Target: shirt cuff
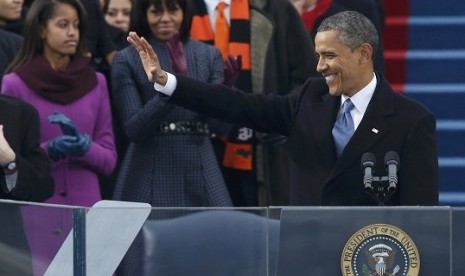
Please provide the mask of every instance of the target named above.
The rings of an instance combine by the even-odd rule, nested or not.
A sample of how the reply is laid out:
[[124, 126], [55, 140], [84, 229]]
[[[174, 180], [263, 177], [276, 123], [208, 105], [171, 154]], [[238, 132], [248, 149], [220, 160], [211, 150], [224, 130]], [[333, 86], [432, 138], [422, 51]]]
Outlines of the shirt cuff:
[[10, 193], [16, 186], [17, 179], [18, 175], [18, 171], [16, 171], [16, 172], [10, 175], [5, 175], [5, 179], [7, 188]]
[[167, 83], [163, 86], [156, 83], [154, 83], [154, 89], [161, 93], [162, 93], [167, 96], [171, 96], [176, 88], [177, 84], [177, 80], [175, 76], [173, 74], [166, 72], [168, 77], [167, 78]]

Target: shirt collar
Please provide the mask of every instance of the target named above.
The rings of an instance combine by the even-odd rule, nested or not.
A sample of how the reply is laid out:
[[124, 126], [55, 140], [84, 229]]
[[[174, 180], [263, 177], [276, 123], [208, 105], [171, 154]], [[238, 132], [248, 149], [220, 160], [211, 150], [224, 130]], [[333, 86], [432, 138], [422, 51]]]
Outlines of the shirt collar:
[[215, 9], [219, 2], [223, 2], [225, 3], [229, 6], [231, 5], [231, 1], [233, 0], [204, 0], [204, 1], [210, 11], [210, 7], [212, 7], [213, 11]]
[[[356, 93], [351, 97], [350, 98], [355, 107], [356, 110], [362, 114], [364, 114], [376, 88], [377, 83], [377, 79], [375, 73], [373, 73], [373, 77], [369, 84], [367, 85], [358, 92]], [[342, 95], [341, 98], [341, 106], [349, 97]]]

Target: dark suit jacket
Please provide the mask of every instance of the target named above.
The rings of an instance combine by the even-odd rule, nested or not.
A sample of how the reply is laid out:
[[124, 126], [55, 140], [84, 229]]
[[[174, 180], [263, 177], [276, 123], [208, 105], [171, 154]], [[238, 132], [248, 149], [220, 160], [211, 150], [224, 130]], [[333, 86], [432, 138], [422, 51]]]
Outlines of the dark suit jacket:
[[397, 151], [400, 157], [397, 191], [386, 204], [391, 205], [438, 205], [438, 164], [437, 160], [435, 118], [431, 112], [420, 104], [400, 94], [395, 93], [381, 75], [377, 74], [378, 83], [363, 119], [340, 158], [336, 159], [331, 131], [335, 121], [340, 102], [340, 97], [330, 97], [324, 78], [310, 78], [299, 91], [286, 96], [268, 95], [269, 96], [247, 94], [221, 86], [215, 86], [198, 83], [183, 77], [179, 76], [177, 87], [169, 101], [198, 112], [227, 121], [241, 124], [265, 132], [276, 132], [288, 136], [290, 159], [291, 205], [378, 205], [377, 201], [365, 193], [363, 185], [363, 173], [360, 165], [362, 153], [373, 152], [378, 160], [375, 175], [383, 176], [387, 174], [384, 168], [384, 154], [389, 151]]
[[[53, 195], [54, 188], [53, 179], [50, 173], [50, 162], [47, 156], [39, 146], [39, 120], [37, 111], [30, 105], [16, 98], [0, 95], [0, 122], [4, 127], [3, 129], [5, 138], [16, 154], [17, 159], [18, 175], [16, 186], [11, 192], [5, 192], [6, 185], [3, 171], [0, 167], [0, 199], [8, 199], [30, 201], [43, 201]], [[3, 226], [0, 229], [0, 275], [32, 275], [32, 270], [28, 246], [24, 235], [20, 211], [17, 205], [10, 203], [0, 203], [0, 220]]]
[[[4, 127], [3, 129], [5, 138], [16, 154], [18, 171], [18, 176], [16, 186], [10, 193], [6, 193], [0, 188], [0, 198], [7, 199], [42, 202], [53, 195], [54, 188], [53, 179], [50, 173], [50, 162], [45, 152], [41, 149], [39, 144], [40, 126], [38, 114], [35, 108], [28, 104], [22, 101], [12, 97], [0, 95], [0, 122]], [[3, 170], [0, 170], [0, 184], [3, 188], [5, 184], [5, 179], [3, 175]]]
[[9, 64], [13, 59], [21, 47], [22, 37], [16, 34], [0, 29], [0, 38], [1, 36], [0, 43], [0, 86], [1, 88], [2, 78], [5, 70]]

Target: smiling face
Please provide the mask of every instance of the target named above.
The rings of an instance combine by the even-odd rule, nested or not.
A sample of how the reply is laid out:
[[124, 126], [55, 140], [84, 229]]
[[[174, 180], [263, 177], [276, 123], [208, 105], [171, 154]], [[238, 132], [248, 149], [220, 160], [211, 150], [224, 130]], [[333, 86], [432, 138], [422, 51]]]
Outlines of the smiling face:
[[20, 19], [23, 4], [23, 0], [0, 0], [0, 26], [4, 25], [7, 23], [6, 22]]
[[46, 57], [59, 56], [70, 56], [75, 54], [80, 37], [79, 24], [79, 19], [77, 11], [73, 6], [66, 4], [58, 3], [55, 7], [54, 15], [48, 20], [43, 28], [41, 33], [44, 45], [44, 54]]
[[343, 94], [350, 97], [366, 86], [373, 77], [373, 73], [371, 59], [371, 47], [365, 43], [353, 50], [342, 42], [338, 37], [338, 32], [333, 29], [328, 31], [318, 32], [315, 38], [315, 49], [319, 60], [317, 67], [317, 71], [323, 75], [329, 88], [329, 93], [333, 96], [339, 96]]
[[169, 40], [175, 33], [179, 31], [183, 20], [183, 11], [177, 4], [175, 9], [168, 9], [163, 2], [162, 8], [157, 10], [153, 4], [149, 7], [146, 14], [148, 23], [151, 31], [154, 36], [158, 41], [165, 42]]

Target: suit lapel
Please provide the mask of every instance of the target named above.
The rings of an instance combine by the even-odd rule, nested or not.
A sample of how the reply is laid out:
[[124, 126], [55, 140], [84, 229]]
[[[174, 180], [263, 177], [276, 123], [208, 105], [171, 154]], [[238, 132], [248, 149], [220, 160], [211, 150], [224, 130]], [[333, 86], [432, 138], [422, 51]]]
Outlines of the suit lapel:
[[392, 95], [389, 89], [381, 78], [377, 76], [379, 82], [372, 99], [369, 104], [361, 122], [350, 141], [349, 141], [343, 154], [337, 161], [328, 179], [328, 182], [339, 175], [343, 170], [354, 162], [359, 162], [362, 155], [366, 152], [370, 151], [378, 141], [390, 131], [389, 126], [386, 121], [386, 117], [393, 114], [393, 102]]

